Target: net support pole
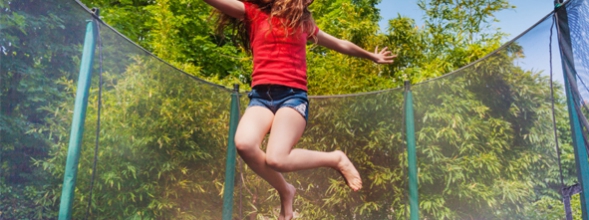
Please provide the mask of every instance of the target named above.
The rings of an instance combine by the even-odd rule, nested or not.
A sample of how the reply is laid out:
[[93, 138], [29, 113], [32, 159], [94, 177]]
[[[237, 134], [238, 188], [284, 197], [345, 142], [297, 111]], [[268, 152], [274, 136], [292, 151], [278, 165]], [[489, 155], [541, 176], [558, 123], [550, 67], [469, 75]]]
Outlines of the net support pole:
[[416, 148], [413, 105], [412, 94], [410, 88], [410, 83], [407, 81], [405, 81], [405, 111], [407, 147], [408, 163], [409, 185], [409, 193], [410, 215], [410, 220], [419, 220], [419, 211], [418, 190], [417, 167]]
[[72, 208], [80, 153], [81, 143], [83, 135], [86, 112], [88, 101], [89, 90], [91, 79], [91, 72], [96, 42], [97, 24], [92, 20], [88, 20], [87, 23], [82, 58], [81, 62], [73, 115], [67, 158], [66, 163], [60, 203], [59, 216], [59, 220], [68, 220], [72, 219]]
[[[588, 220], [589, 208], [586, 203], [589, 201], [589, 170], [588, 155], [583, 138], [581, 126], [578, 115], [577, 109], [574, 105], [580, 105], [582, 100], [575, 101], [572, 88], [576, 88], [576, 78], [577, 74], [574, 65], [574, 58], [568, 22], [568, 17], [566, 7], [560, 7], [559, 1], [557, 1], [557, 7], [555, 11], [555, 15], [557, 20], [558, 38], [562, 63], [569, 116], [576, 164], [578, 179], [580, 185], [582, 189], [581, 196], [581, 207], [583, 220]], [[572, 80], [567, 76], [574, 76]]]
[[229, 125], [229, 132], [227, 152], [226, 163], [226, 167], [224, 187], [223, 196], [223, 203], [222, 220], [231, 220], [232, 218], [233, 197], [234, 193], [234, 184], [236, 165], [236, 147], [234, 141], [234, 137], [236, 132], [239, 119], [239, 85], [235, 84], [231, 100], [230, 120]]

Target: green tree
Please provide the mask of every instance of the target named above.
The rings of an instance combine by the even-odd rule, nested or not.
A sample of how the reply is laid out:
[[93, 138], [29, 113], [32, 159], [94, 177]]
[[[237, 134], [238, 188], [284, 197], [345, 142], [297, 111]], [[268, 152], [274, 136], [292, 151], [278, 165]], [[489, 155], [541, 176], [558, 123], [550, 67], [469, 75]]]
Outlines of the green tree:
[[427, 49], [426, 63], [431, 65], [424, 71], [431, 72], [433, 77], [452, 71], [458, 68], [475, 61], [490, 53], [501, 45], [501, 40], [506, 35], [497, 28], [491, 28], [492, 22], [498, 21], [493, 15], [501, 10], [515, 8], [505, 0], [488, 0], [456, 1], [434, 0], [429, 1], [421, 0], [417, 4], [425, 12], [425, 27], [430, 45]]
[[418, 145], [423, 147], [419, 150], [420, 166], [420, 201], [423, 216], [439, 219], [488, 218], [503, 218], [520, 214], [524, 207], [542, 196], [558, 196], [547, 192], [548, 182], [542, 181], [550, 177], [545, 171], [555, 168], [555, 156], [550, 115], [550, 94], [547, 80], [536, 73], [523, 70], [511, 63], [521, 54], [521, 48], [514, 44], [508, 48], [455, 74], [433, 81], [415, 87], [416, 107]]
[[[175, 219], [218, 219], [222, 203], [221, 190], [223, 184], [228, 112], [230, 93], [225, 89], [199, 82], [152, 57], [142, 57], [137, 54], [125, 54], [125, 56], [135, 56], [132, 63], [127, 63], [126, 72], [109, 72], [109, 68], [105, 69], [104, 78], [103, 102], [98, 159], [97, 177], [94, 183], [94, 196], [89, 198], [89, 190], [94, 153], [94, 145], [97, 105], [89, 105], [86, 128], [84, 135], [74, 205], [74, 215], [76, 219], [85, 216], [88, 199], [92, 199], [91, 217], [98, 219], [116, 219], [132, 217], [152, 219], [170, 218]], [[47, 168], [53, 175], [62, 176], [66, 157], [67, 142], [60, 142], [51, 147], [51, 158], [37, 161], [38, 165]], [[47, 130], [68, 132], [69, 117], [63, 115], [50, 121]], [[58, 110], [62, 110], [72, 104], [68, 101], [49, 107]], [[95, 104], [98, 90], [93, 88], [90, 102]], [[121, 60], [118, 56], [109, 57], [104, 59]]]
[[[448, 72], [480, 58], [498, 47], [502, 34], [480, 32], [493, 13], [509, 6], [503, 1], [422, 1], [420, 5], [429, 17], [425, 27], [417, 28], [411, 19], [400, 17], [389, 21], [390, 29], [379, 33], [377, 1], [319, 0], [312, 5], [315, 19], [322, 30], [366, 48], [388, 45], [400, 56], [394, 65], [377, 67], [368, 61], [349, 57], [309, 44], [309, 86], [313, 94], [345, 94], [385, 89], [389, 90], [349, 96], [315, 97], [311, 100], [311, 115], [307, 131], [297, 147], [321, 150], [341, 149], [349, 154], [364, 178], [364, 191], [352, 194], [336, 172], [327, 168], [286, 174], [298, 190], [295, 204], [296, 214], [305, 219], [405, 219], [408, 213], [402, 91], [397, 88], [405, 79], [417, 83]], [[94, 182], [94, 196], [89, 197], [97, 108], [97, 76], [94, 75], [73, 213], [78, 219], [85, 215], [87, 201], [92, 200], [91, 216], [98, 219], [129, 218], [218, 219], [222, 192], [230, 91], [185, 74], [153, 57], [103, 26], [100, 34], [104, 59], [95, 61], [95, 74], [103, 67], [104, 85], [97, 178]], [[555, 163], [550, 117], [550, 104], [547, 79], [514, 64], [525, 52], [515, 43], [486, 59], [445, 77], [414, 86], [420, 175], [421, 215], [431, 219], [506, 218], [526, 218], [541, 215], [558, 217], [558, 171]], [[76, 73], [85, 21], [90, 16], [73, 3], [49, 2], [25, 8], [30, 2], [3, 2], [4, 17], [2, 66], [0, 98], [1, 111], [0, 188], [2, 218], [55, 218], [64, 168], [75, 85], [72, 74]], [[104, 19], [133, 40], [180, 69], [220, 84], [241, 83], [247, 89], [252, 61], [228, 38], [223, 41], [213, 33], [209, 16], [211, 8], [196, 0], [181, 1], [87, 1], [102, 8]], [[267, 217], [276, 216], [278, 201], [275, 191], [242, 163], [237, 180], [235, 216]], [[567, 132], [563, 99], [557, 97], [558, 130], [566, 136]], [[563, 139], [563, 152], [571, 152], [570, 140]], [[570, 167], [575, 161], [567, 153], [562, 161]], [[242, 95], [242, 110], [248, 100]], [[56, 26], [39, 28], [47, 22]], [[25, 154], [29, 149], [39, 155]], [[566, 178], [567, 185], [575, 178]]]
[[[386, 67], [373, 64], [369, 61], [351, 57], [317, 46], [311, 46], [308, 56], [308, 70], [309, 92], [313, 94], [342, 94], [362, 92], [391, 88], [398, 86], [388, 76], [384, 71]], [[334, 36], [354, 43], [370, 51], [374, 50], [378, 46], [383, 47], [388, 45], [385, 41], [386, 37], [378, 33], [379, 29], [378, 24], [379, 16], [376, 4], [381, 1], [356, 1], [332, 0], [322, 0], [314, 3], [311, 7], [315, 19], [320, 29]]]
[[[58, 177], [50, 175], [34, 165], [32, 159], [41, 159], [47, 157], [49, 145], [60, 138], [53, 135], [51, 131], [42, 131], [46, 119], [54, 117], [55, 112], [47, 111], [46, 106], [64, 100], [66, 86], [57, 83], [58, 79], [72, 79], [79, 68], [78, 63], [85, 28], [85, 21], [88, 17], [86, 13], [73, 13], [68, 10], [76, 3], [61, 1], [4, 1], [0, 2], [0, 21], [2, 25], [0, 33], [0, 179], [0, 218], [13, 219], [26, 219], [30, 218], [41, 219], [54, 217], [55, 203], [56, 197], [49, 197], [46, 193], [54, 189]], [[71, 111], [73, 106], [66, 110]]]

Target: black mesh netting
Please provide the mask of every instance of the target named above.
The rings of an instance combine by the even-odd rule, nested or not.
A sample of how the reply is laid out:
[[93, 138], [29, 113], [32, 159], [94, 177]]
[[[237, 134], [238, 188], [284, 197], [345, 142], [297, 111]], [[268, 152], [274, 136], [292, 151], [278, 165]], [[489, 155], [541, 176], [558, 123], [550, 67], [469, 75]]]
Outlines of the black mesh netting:
[[[561, 62], [554, 32], [551, 39], [552, 17], [548, 16], [528, 31], [483, 59], [447, 75], [413, 86], [419, 186], [420, 216], [424, 219], [556, 219], [564, 215], [560, 194], [561, 183], [553, 129], [549, 73], [554, 73], [556, 122], [559, 135], [564, 182], [567, 187], [576, 183], [575, 163], [562, 84]], [[73, 208], [74, 219], [85, 218], [87, 203], [91, 200], [89, 219], [220, 219], [221, 215], [231, 91], [188, 75], [155, 57], [102, 23], [95, 58]], [[22, 1], [2, 1], [0, 51], [0, 219], [56, 219], [58, 212], [86, 21], [93, 18], [87, 9], [70, 0]], [[325, 168], [284, 174], [297, 189], [295, 216], [301, 219], [405, 219], [409, 216], [407, 161], [403, 88], [361, 94], [311, 97], [309, 124], [297, 147], [326, 151], [339, 149], [347, 153], [360, 171], [365, 186], [360, 192], [352, 193], [336, 171]], [[238, 158], [233, 211], [234, 218], [253, 219], [273, 218], [280, 209], [278, 195]], [[568, 3], [576, 67], [580, 79], [586, 78], [588, 68], [587, 31], [587, 0]], [[97, 172], [91, 199], [90, 189], [97, 119], [99, 73], [103, 77]], [[242, 93], [240, 106], [243, 113], [248, 101]]]

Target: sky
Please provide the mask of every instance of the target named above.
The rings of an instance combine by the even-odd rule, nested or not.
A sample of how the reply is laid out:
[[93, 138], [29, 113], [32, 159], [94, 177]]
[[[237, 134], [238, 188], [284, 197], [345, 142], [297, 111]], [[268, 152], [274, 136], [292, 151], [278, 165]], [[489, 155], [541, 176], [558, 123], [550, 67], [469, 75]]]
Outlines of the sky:
[[[509, 2], [517, 8], [511, 9], [507, 9], [496, 13], [495, 16], [500, 21], [491, 25], [498, 28], [503, 32], [509, 34], [504, 41], [505, 43], [515, 38], [530, 28], [539, 21], [552, 12], [554, 8], [554, 0], [512, 0]], [[549, 53], [550, 35], [545, 36], [548, 31], [545, 31], [540, 34], [534, 33], [526, 36], [517, 42], [523, 46], [526, 57], [516, 61], [518, 65], [527, 70], [541, 71], [543, 75], [549, 76], [550, 70], [550, 57]], [[389, 19], [396, 18], [399, 14], [408, 17], [413, 18], [420, 28], [424, 23], [423, 18], [424, 13], [417, 5], [418, 0], [383, 0], [378, 6], [382, 18], [379, 24], [382, 30], [386, 30]], [[562, 68], [561, 68], [556, 39], [553, 34], [552, 42], [553, 58], [558, 58], [553, 61], [554, 80], [562, 82]], [[550, 25], [541, 27], [542, 30], [549, 30]]]
[[[509, 39], [516, 37], [547, 15], [553, 10], [554, 6], [553, 0], [512, 0], [509, 4], [516, 5], [516, 9], [509, 9], [501, 11], [496, 14], [496, 18], [501, 21], [497, 23], [493, 24], [493, 26], [501, 28], [502, 31], [510, 34]], [[384, 0], [377, 6], [380, 10], [382, 19], [379, 24], [384, 31], [388, 26], [387, 21], [400, 15], [413, 18], [418, 26], [423, 25], [423, 12], [417, 5], [417, 0]]]

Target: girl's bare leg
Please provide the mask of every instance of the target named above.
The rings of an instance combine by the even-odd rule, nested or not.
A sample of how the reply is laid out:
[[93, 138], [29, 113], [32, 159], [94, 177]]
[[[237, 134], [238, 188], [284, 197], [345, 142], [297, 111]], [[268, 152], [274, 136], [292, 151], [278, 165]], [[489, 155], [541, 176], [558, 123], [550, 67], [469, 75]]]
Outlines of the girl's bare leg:
[[235, 137], [235, 143], [239, 154], [249, 167], [278, 191], [281, 201], [281, 210], [279, 218], [280, 220], [293, 218], [293, 210], [292, 208], [296, 190], [292, 185], [286, 182], [282, 174], [267, 166], [266, 161], [266, 154], [260, 148], [261, 142], [270, 129], [275, 115], [268, 109], [261, 107], [254, 106], [248, 108], [242, 117], [238, 126]]
[[341, 173], [347, 181], [348, 185], [352, 190], [356, 191], [362, 189], [362, 183], [361, 178], [358, 172], [347, 156], [342, 151], [325, 152], [300, 149], [291, 149], [299, 140], [302, 135], [306, 125], [304, 118], [295, 110], [291, 108], [280, 108], [276, 113], [272, 125], [266, 153], [266, 163], [273, 169], [282, 172], [288, 172], [314, 168], [321, 167], [330, 167], [335, 169]]

